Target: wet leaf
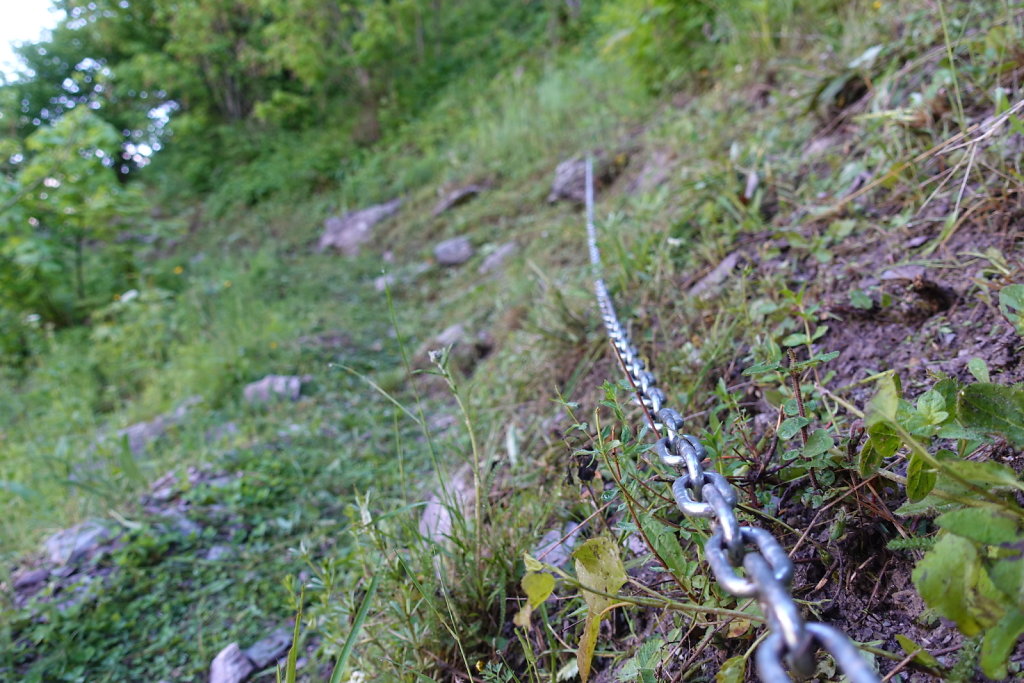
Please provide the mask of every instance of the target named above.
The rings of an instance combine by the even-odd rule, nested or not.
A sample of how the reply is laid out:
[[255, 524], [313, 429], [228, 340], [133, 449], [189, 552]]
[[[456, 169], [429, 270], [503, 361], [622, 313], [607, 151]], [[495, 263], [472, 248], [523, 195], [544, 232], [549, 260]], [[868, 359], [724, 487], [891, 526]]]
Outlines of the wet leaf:
[[[612, 539], [605, 537], [598, 537], [587, 541], [573, 553], [578, 581], [584, 586], [603, 593], [614, 594], [626, 583], [626, 575], [617, 547]], [[582, 593], [588, 608], [584, 629], [578, 647], [577, 656], [580, 678], [584, 683], [588, 680], [594, 651], [601, 621], [607, 608], [613, 604], [613, 599], [583, 589]]]

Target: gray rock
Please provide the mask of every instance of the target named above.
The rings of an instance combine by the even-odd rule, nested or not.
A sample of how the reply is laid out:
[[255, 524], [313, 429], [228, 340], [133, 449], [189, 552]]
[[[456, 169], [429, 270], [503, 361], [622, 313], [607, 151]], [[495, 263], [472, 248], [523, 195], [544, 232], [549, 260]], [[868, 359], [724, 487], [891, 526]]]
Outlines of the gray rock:
[[48, 579], [50, 575], [49, 569], [45, 568], [41, 568], [29, 571], [25, 571], [17, 575], [13, 582], [13, 588], [17, 591], [23, 591], [33, 587]]
[[269, 375], [258, 381], [248, 384], [243, 391], [244, 399], [250, 404], [267, 402], [273, 398], [280, 397], [297, 400], [299, 396], [304, 379], [298, 376]]
[[539, 545], [533, 552], [533, 556], [543, 562], [558, 567], [563, 566], [569, 559], [577, 538], [584, 525], [568, 521], [562, 528], [549, 530], [542, 539]]
[[[551, 190], [547, 198], [549, 203], [565, 200], [580, 204], [585, 203], [585, 179], [586, 161], [585, 156], [578, 156], [561, 162], [556, 168]], [[628, 154], [624, 152], [617, 154], [613, 157], [601, 151], [595, 151], [594, 160], [595, 189], [599, 190], [615, 180], [625, 167], [629, 159]]]
[[176, 510], [171, 510], [163, 513], [162, 516], [167, 520], [168, 526], [182, 536], [188, 537], [193, 535], [197, 536], [202, 533], [202, 528], [198, 523], [188, 518], [183, 512]]
[[208, 549], [204, 557], [207, 561], [216, 562], [230, 557], [233, 553], [231, 547], [226, 545], [214, 545]]
[[880, 279], [884, 281], [893, 280], [914, 280], [924, 276], [926, 270], [923, 266], [917, 265], [901, 265], [886, 270], [881, 274]]
[[713, 295], [734, 269], [739, 261], [739, 252], [733, 252], [727, 256], [713, 269], [693, 286], [689, 291], [689, 296], [706, 299]]
[[471, 516], [476, 497], [473, 482], [472, 470], [468, 464], [461, 467], [453, 476], [446, 480], [445, 490], [438, 489], [427, 501], [419, 523], [419, 534], [438, 543], [446, 543], [451, 537], [453, 526], [453, 510], [467, 519]]
[[341, 216], [332, 216], [324, 221], [324, 232], [319, 240], [317, 250], [322, 251], [331, 248], [339, 250], [347, 256], [354, 256], [359, 253], [361, 245], [370, 239], [373, 227], [383, 220], [395, 214], [401, 207], [403, 200], [399, 198], [386, 203], [373, 206]]
[[470, 184], [450, 192], [437, 203], [432, 213], [433, 218], [444, 212], [468, 202], [487, 189], [486, 185]]
[[89, 520], [73, 527], [58, 532], [45, 541], [44, 549], [51, 563], [60, 566], [78, 561], [93, 553], [100, 546], [106, 542], [114, 539], [117, 534], [107, 526], [96, 520]]
[[116, 432], [117, 437], [121, 439], [127, 439], [128, 447], [132, 454], [137, 456], [143, 454], [149, 444], [164, 435], [168, 429], [184, 420], [191, 408], [203, 401], [201, 396], [192, 396], [185, 400], [172, 412], [158, 416], [152, 420], [131, 425]]
[[478, 274], [488, 274], [502, 267], [507, 259], [517, 250], [517, 246], [515, 242], [508, 242], [500, 245], [485, 257], [478, 269]]
[[255, 670], [254, 665], [240, 649], [237, 643], [231, 643], [216, 656], [211, 664], [210, 675], [210, 683], [243, 683]]
[[263, 669], [281, 659], [288, 651], [292, 643], [293, 634], [290, 629], [282, 627], [276, 630], [265, 638], [260, 640], [244, 651], [249, 660], [253, 662], [258, 670]]
[[456, 323], [446, 328], [434, 338], [434, 345], [441, 347], [455, 345], [466, 337], [466, 331], [465, 326], [461, 323]]
[[442, 242], [436, 245], [433, 252], [436, 261], [443, 266], [455, 266], [463, 264], [473, 256], [474, 250], [468, 239], [464, 237], [456, 237]]

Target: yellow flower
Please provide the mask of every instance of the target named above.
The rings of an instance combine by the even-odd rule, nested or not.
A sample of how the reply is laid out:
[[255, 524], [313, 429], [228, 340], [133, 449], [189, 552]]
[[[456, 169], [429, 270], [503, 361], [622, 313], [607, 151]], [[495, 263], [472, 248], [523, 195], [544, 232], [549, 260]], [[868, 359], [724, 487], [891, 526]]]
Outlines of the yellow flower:
[[182, 266], [178, 265], [173, 270], [174, 274], [179, 275], [180, 275], [184, 272], [184, 268]]
[[278, 347], [278, 343], [276, 341], [272, 341], [271, 343], [270, 341], [270, 347], [271, 349], [275, 349]]
[[876, 10], [880, 10], [882, 8], [882, 4], [881, 0], [876, 0], [872, 3], [872, 7]]
[[229, 280], [227, 280], [223, 282], [223, 287], [225, 288], [229, 288], [232, 286], [232, 282]]
[[116, 301], [120, 301], [121, 297], [121, 295], [119, 294], [115, 294], [114, 293], [113, 298]]

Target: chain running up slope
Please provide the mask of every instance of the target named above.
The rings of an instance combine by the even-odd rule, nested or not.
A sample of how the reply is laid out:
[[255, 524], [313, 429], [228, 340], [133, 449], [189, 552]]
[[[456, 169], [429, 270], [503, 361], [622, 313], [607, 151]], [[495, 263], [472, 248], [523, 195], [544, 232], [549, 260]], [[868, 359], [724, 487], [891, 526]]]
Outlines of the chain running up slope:
[[[852, 683], [877, 683], [879, 678], [844, 633], [830, 625], [804, 621], [790, 591], [794, 567], [785, 550], [769, 531], [757, 527], [741, 525], [736, 516], [737, 492], [725, 477], [713, 469], [703, 469], [707, 451], [696, 437], [683, 433], [684, 420], [678, 412], [666, 406], [666, 394], [658, 387], [654, 374], [648, 370], [617, 315], [602, 276], [603, 269], [594, 226], [593, 160], [588, 157], [586, 167], [586, 217], [588, 241], [595, 291], [607, 333], [645, 411], [649, 414], [660, 437], [654, 447], [663, 465], [686, 469], [672, 484], [673, 497], [684, 516], [711, 518], [713, 531], [705, 546], [705, 557], [716, 580], [725, 591], [737, 597], [757, 599], [767, 622], [769, 633], [757, 649], [755, 658], [758, 676], [767, 683], [791, 681], [787, 668], [799, 677], [811, 676], [815, 671], [814, 653], [819, 647], [829, 652]], [[736, 572], [739, 567], [744, 569], [745, 577]]]

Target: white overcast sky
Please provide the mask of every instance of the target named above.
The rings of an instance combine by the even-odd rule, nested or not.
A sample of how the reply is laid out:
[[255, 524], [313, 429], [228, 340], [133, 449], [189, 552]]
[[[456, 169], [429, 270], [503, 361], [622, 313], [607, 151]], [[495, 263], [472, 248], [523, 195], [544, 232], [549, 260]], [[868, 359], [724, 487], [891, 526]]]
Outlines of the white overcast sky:
[[43, 32], [54, 27], [62, 14], [52, 10], [52, 0], [0, 0], [0, 71], [9, 77], [14, 74], [19, 63], [12, 50], [12, 43], [31, 42], [38, 40]]

